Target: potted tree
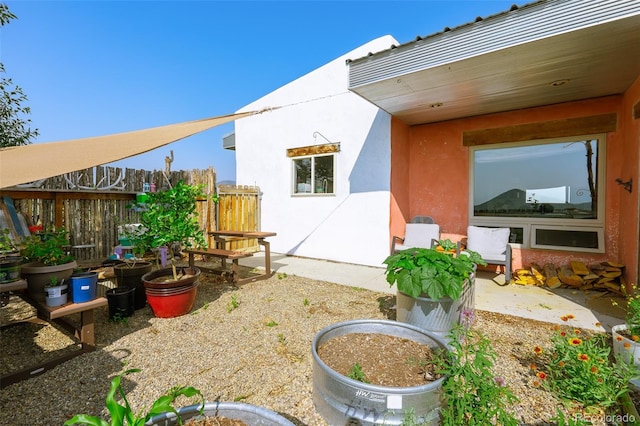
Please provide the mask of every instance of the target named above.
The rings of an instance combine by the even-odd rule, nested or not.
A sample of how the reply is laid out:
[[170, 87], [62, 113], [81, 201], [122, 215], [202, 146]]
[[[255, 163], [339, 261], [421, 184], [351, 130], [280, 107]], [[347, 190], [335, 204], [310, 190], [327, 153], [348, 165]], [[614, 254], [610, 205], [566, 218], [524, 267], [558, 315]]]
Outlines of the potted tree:
[[[171, 188], [154, 193], [149, 193], [144, 203], [134, 203], [134, 207], [140, 210], [140, 223], [136, 232], [130, 233], [130, 238], [138, 253], [154, 252], [157, 259], [161, 259], [163, 268], [149, 272], [142, 276], [142, 280], [148, 301], [155, 315], [161, 317], [175, 317], [189, 312], [195, 299], [198, 278], [201, 272], [197, 267], [176, 267], [175, 258], [183, 247], [206, 247], [205, 235], [197, 220], [196, 199], [204, 197], [201, 185], [194, 186], [185, 184], [181, 181]], [[170, 266], [166, 267], [169, 260]]]
[[27, 291], [34, 300], [41, 303], [45, 303], [45, 295], [44, 288], [54, 276], [58, 282], [69, 278], [77, 266], [73, 256], [67, 251], [69, 246], [68, 239], [68, 232], [63, 228], [52, 230], [44, 234], [35, 234], [28, 237], [23, 242], [22, 255], [27, 262], [21, 266], [21, 276], [27, 280]]
[[418, 326], [434, 332], [442, 337], [446, 337], [453, 325], [458, 324], [463, 310], [473, 309], [474, 299], [474, 287], [476, 265], [487, 265], [478, 253], [471, 251], [464, 251], [459, 254], [449, 252], [434, 248], [410, 248], [391, 255], [385, 260], [387, 282], [391, 285], [397, 284], [397, 320]]

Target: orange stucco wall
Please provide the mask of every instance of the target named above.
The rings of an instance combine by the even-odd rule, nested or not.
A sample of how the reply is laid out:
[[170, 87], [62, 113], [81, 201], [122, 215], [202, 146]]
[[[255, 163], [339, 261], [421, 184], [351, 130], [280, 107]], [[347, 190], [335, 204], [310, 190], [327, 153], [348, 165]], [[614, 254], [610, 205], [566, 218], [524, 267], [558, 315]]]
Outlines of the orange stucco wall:
[[442, 237], [458, 240], [465, 235], [469, 218], [469, 148], [462, 145], [463, 131], [500, 127], [609, 113], [618, 113], [618, 130], [607, 135], [605, 218], [605, 254], [600, 254], [532, 249], [513, 249], [513, 268], [517, 269], [535, 262], [541, 264], [549, 262], [559, 265], [568, 263], [569, 258], [590, 263], [606, 260], [619, 261], [627, 266], [625, 273], [627, 280], [636, 280], [638, 266], [638, 198], [636, 185], [633, 195], [625, 191], [614, 180], [619, 177], [625, 180], [632, 177], [635, 185], [638, 180], [638, 120], [632, 120], [630, 109], [640, 96], [640, 79], [622, 96], [613, 96], [529, 109], [409, 127], [396, 120], [392, 120], [392, 166], [391, 185], [392, 197], [390, 235], [402, 235], [404, 223], [416, 215], [431, 215], [441, 227]]

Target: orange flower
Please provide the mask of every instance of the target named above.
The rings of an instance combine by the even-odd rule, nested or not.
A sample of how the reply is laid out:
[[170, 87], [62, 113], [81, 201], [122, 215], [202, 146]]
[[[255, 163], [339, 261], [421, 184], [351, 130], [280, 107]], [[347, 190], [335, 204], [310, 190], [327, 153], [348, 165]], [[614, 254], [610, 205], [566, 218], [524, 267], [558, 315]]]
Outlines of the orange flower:
[[535, 346], [533, 350], [534, 352], [535, 353], [539, 355], [540, 354], [542, 354], [543, 350], [540, 346]]
[[578, 357], [579, 360], [585, 362], [589, 360], [589, 356], [585, 354], [579, 354]]
[[616, 340], [618, 341], [622, 341], [623, 339], [623, 337], [618, 335], [617, 337], [616, 335]]
[[600, 322], [596, 322], [595, 325], [597, 327], [601, 327], [601, 323]]
[[541, 371], [536, 374], [536, 375], [538, 378], [543, 380], [546, 379], [546, 373], [545, 373]]
[[531, 370], [535, 371], [537, 370], [537, 366], [534, 364], [530, 364], [530, 366], [529, 366]]
[[572, 314], [568, 314], [567, 317], [569, 319], [573, 319], [576, 317]]
[[640, 339], [640, 337], [636, 335], [632, 335], [631, 338], [634, 342], [638, 342]]
[[535, 387], [539, 387], [540, 385], [540, 381], [539, 383], [536, 379], [535, 381], [534, 379], [533, 384]]
[[581, 344], [582, 342], [583, 341], [579, 338], [569, 338], [568, 341], [569, 344], [573, 346], [576, 346]]
[[568, 319], [568, 316], [564, 315], [566, 316], [562, 316], [560, 317], [562, 321], [568, 321], [569, 317]]
[[575, 328], [574, 333], [577, 335], [581, 334], [581, 330], [577, 329], [576, 330]]
[[558, 364], [559, 367], [563, 367], [565, 366], [565, 362], [564, 361], [560, 361]]
[[590, 370], [592, 374], [593, 372], [594, 374], [598, 372], [598, 368], [596, 366], [592, 366]]
[[560, 336], [565, 337], [566, 336], [566, 332], [565, 331], [561, 331], [563, 332], [560, 332]]
[[630, 349], [631, 347], [630, 343], [628, 342], [624, 342], [623, 346], [624, 346], [625, 349]]

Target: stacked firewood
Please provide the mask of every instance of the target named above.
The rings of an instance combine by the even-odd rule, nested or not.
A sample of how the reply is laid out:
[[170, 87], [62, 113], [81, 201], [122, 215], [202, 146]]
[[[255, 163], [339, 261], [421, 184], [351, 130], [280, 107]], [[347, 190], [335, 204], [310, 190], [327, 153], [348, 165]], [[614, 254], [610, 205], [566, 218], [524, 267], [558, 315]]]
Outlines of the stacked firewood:
[[557, 267], [549, 262], [542, 267], [532, 262], [530, 267], [517, 270], [514, 275], [514, 283], [522, 285], [533, 285], [555, 289], [562, 287], [583, 290], [594, 290], [609, 291], [618, 295], [624, 295], [626, 285], [623, 275], [624, 264], [609, 261], [588, 265], [579, 261], [572, 261], [567, 265]]

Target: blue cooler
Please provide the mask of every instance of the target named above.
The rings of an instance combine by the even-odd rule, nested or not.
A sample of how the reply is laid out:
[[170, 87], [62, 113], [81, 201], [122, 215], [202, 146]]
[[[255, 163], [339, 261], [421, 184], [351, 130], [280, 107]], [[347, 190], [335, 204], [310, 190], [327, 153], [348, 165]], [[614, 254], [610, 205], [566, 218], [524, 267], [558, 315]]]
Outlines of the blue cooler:
[[79, 303], [91, 301], [96, 298], [97, 282], [98, 275], [97, 272], [85, 272], [81, 273], [73, 273], [69, 279], [71, 290], [71, 295], [73, 303]]

